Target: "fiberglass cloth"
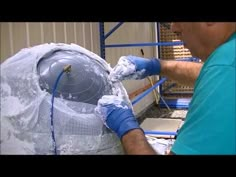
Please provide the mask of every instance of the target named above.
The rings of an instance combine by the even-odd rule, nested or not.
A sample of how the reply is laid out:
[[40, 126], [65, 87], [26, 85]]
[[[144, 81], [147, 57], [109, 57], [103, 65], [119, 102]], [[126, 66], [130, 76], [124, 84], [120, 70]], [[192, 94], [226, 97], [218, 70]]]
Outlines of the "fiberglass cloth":
[[[52, 43], [35, 46], [30, 48], [24, 48], [1, 64], [1, 150], [1, 154], [53, 154], [53, 143], [51, 135], [51, 120], [50, 116], [52, 95], [48, 89], [42, 89], [40, 82], [40, 76], [37, 69], [37, 65], [42, 58], [47, 59], [56, 51], [60, 51], [58, 55], [60, 59], [60, 53], [65, 56], [68, 51], [82, 56], [95, 61], [108, 73], [111, 71], [110, 65], [97, 55], [86, 49], [75, 44], [59, 44]], [[96, 117], [94, 109], [96, 105], [81, 101], [78, 99], [73, 100], [68, 98], [64, 99], [59, 93], [54, 99], [54, 127], [57, 150], [58, 154], [123, 154], [120, 142], [117, 136], [107, 128], [104, 125], [100, 118]], [[110, 82], [111, 89], [111, 94], [120, 95], [130, 104], [126, 91], [120, 81], [114, 84], [109, 81], [106, 74], [101, 76], [101, 73], [96, 73]], [[72, 70], [73, 73], [73, 65]]]

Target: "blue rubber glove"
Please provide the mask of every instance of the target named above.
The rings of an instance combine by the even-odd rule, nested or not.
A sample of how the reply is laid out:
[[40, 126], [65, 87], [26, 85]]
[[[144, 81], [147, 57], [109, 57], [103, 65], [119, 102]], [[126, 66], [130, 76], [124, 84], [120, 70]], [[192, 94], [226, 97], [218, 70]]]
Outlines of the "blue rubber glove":
[[148, 59], [130, 55], [128, 56], [122, 56], [119, 60], [117, 64], [112, 70], [110, 74], [110, 79], [113, 81], [119, 81], [131, 79], [142, 79], [148, 76], [157, 75], [159, 75], [161, 70], [161, 66], [160, 61], [159, 59]]
[[121, 139], [124, 134], [133, 129], [141, 129], [132, 111], [132, 110], [120, 97], [112, 95], [104, 95], [98, 102], [98, 104], [95, 109], [95, 113], [101, 118], [105, 125], [117, 134], [120, 139]]

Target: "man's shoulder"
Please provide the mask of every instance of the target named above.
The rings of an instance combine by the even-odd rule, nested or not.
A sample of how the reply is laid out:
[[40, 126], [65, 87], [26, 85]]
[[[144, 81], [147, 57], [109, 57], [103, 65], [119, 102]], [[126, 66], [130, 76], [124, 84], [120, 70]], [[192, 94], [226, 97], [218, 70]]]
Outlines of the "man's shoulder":
[[235, 68], [236, 52], [236, 32], [230, 39], [223, 44], [218, 47], [208, 58], [206, 63], [207, 67], [216, 66], [221, 66], [219, 65], [226, 66], [230, 66]]

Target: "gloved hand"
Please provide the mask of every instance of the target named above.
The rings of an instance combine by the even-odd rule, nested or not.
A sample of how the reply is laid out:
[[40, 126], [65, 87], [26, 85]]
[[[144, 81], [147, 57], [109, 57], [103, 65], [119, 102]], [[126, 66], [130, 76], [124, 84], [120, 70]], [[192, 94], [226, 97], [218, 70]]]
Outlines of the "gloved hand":
[[160, 61], [157, 59], [147, 59], [135, 56], [134, 56], [128, 55], [130, 56], [122, 56], [119, 60], [117, 64], [112, 70], [110, 74], [110, 79], [114, 82], [119, 80], [119, 81], [131, 79], [142, 79], [148, 76], [155, 75], [159, 75], [160, 73], [161, 68]]
[[120, 138], [129, 131], [133, 129], [141, 129], [133, 113], [131, 108], [119, 97], [114, 95], [104, 95], [98, 102], [98, 104], [95, 109], [95, 113], [102, 119], [105, 125], [117, 134], [119, 138]]

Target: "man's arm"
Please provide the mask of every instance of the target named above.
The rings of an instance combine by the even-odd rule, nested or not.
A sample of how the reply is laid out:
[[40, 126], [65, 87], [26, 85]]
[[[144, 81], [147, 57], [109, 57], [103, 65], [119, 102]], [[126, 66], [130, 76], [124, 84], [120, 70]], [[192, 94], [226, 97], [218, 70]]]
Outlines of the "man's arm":
[[198, 63], [185, 61], [168, 61], [157, 59], [147, 59], [135, 56], [122, 56], [119, 60], [117, 64], [113, 69], [110, 74], [111, 79], [114, 81], [120, 80], [141, 79], [154, 75], [163, 75], [170, 79], [175, 81], [182, 85], [193, 86], [199, 74], [202, 67], [202, 63]]
[[157, 154], [148, 142], [145, 136], [142, 131], [143, 130], [137, 129], [135, 129], [130, 131], [123, 136], [121, 140], [124, 150], [126, 154], [135, 155], [133, 154], [140, 155], [155, 155]]
[[96, 113], [98, 117], [100, 117], [107, 127], [111, 129], [114, 133], [115, 132], [121, 141], [125, 154], [150, 155], [158, 154], [157, 153], [152, 147], [149, 143], [143, 131], [134, 115], [132, 110], [127, 103], [124, 102], [123, 99], [117, 96], [113, 95], [104, 95], [100, 100], [99, 98], [98, 104], [95, 109], [95, 113]]
[[194, 84], [199, 74], [203, 64], [201, 63], [190, 62], [182, 61], [166, 61], [160, 60], [161, 66], [161, 72], [160, 74], [167, 77], [167, 78], [175, 81], [182, 85], [190, 86], [194, 86]]
[[[122, 145], [124, 150], [126, 154], [133, 155], [158, 155], [158, 154], [152, 147], [148, 142], [142, 130], [138, 129], [134, 129], [126, 133], [121, 139]], [[171, 151], [170, 151], [165, 154], [167, 155], [176, 155]]]

